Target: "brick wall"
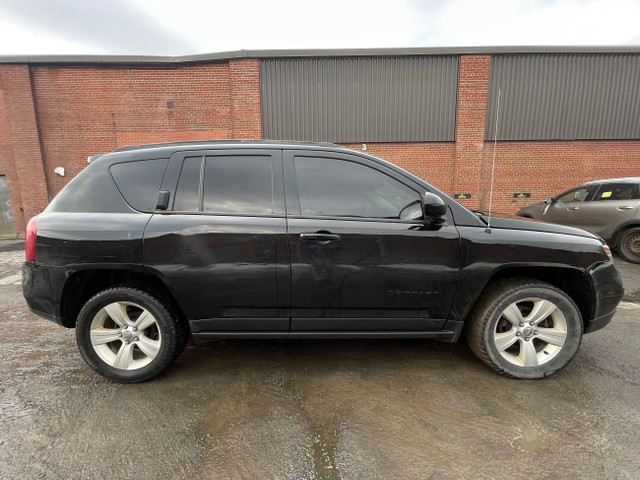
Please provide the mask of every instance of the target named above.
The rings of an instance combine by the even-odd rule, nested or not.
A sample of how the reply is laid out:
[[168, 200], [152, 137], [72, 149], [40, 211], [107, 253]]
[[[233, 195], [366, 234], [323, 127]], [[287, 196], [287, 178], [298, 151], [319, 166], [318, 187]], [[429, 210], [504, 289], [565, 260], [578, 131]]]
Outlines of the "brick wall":
[[[234, 138], [228, 62], [174, 69], [140, 68], [63, 68], [33, 67], [34, 91], [44, 154], [44, 161], [51, 193], [55, 194], [86, 165], [87, 156], [107, 152], [124, 145], [167, 141]], [[64, 166], [68, 172], [66, 178], [51, 174], [56, 166]]]
[[[25, 66], [21, 65], [0, 65], [0, 175], [7, 175], [16, 231], [22, 233], [27, 220], [45, 207], [50, 196], [54, 195], [86, 165], [86, 156], [110, 151], [124, 145], [169, 141], [244, 138], [261, 139], [259, 59], [241, 59], [177, 68]], [[471, 193], [472, 198], [460, 201], [473, 208], [488, 209], [493, 143], [484, 141], [486, 107], [491, 56], [487, 55], [463, 55], [460, 59], [460, 74], [455, 142], [367, 144], [366, 152], [388, 160], [418, 175], [449, 194]], [[640, 141], [561, 141], [555, 142], [498, 142], [496, 150], [495, 183], [492, 210], [512, 214], [522, 205], [543, 199], [562, 190], [592, 179], [640, 175]], [[531, 192], [531, 199], [513, 199], [513, 192]], [[56, 166], [65, 166], [67, 175], [62, 177], [52, 174]], [[362, 151], [362, 144], [348, 144], [349, 148]]]
[[48, 190], [40, 147], [39, 135], [31, 87], [31, 81], [28, 67], [19, 65], [2, 65], [0, 69], [0, 173], [6, 177], [12, 208], [14, 226], [17, 232], [24, 232], [28, 219], [42, 211], [48, 203]]

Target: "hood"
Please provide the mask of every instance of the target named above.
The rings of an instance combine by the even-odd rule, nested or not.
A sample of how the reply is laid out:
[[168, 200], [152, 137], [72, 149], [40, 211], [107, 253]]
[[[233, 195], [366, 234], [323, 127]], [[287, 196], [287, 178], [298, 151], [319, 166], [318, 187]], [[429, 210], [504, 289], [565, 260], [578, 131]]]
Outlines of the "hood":
[[[491, 216], [491, 227], [494, 228], [543, 232], [555, 233], [560, 234], [577, 236], [596, 239], [602, 241], [600, 237], [590, 232], [578, 228], [555, 224], [545, 223], [537, 220], [523, 219], [520, 217], [510, 218], [502, 216]], [[488, 216], [482, 215], [480, 217], [486, 224], [488, 221]]]

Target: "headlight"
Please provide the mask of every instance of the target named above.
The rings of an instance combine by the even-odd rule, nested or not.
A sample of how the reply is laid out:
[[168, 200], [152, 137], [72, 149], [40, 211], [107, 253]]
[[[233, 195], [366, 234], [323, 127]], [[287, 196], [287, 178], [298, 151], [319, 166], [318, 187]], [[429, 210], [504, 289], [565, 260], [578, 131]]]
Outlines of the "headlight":
[[611, 260], [613, 259], [611, 251], [607, 244], [603, 244], [602, 248], [609, 258]]

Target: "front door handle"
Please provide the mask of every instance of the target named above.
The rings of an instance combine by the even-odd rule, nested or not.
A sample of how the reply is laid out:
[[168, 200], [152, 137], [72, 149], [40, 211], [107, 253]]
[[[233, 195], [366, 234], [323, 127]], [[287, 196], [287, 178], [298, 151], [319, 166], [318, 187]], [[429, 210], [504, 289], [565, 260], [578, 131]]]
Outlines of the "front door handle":
[[618, 209], [617, 210], [623, 211], [624, 210], [629, 210], [634, 208], [636, 207], [630, 206], [620, 206], [616, 208]]
[[567, 207], [567, 210], [572, 211], [579, 210], [579, 207], [575, 206], [573, 207]]
[[325, 243], [333, 241], [340, 241], [342, 236], [335, 234], [318, 232], [316, 233], [300, 233], [300, 239], [304, 241], [322, 242]]

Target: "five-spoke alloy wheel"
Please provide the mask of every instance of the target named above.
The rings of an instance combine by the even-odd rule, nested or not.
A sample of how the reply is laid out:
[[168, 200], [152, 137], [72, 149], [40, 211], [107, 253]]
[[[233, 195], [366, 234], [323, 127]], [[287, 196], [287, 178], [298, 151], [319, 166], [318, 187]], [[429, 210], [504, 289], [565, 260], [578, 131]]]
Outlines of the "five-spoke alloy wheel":
[[471, 348], [478, 357], [497, 371], [516, 378], [540, 378], [548, 376], [565, 366], [572, 359], [580, 345], [583, 327], [580, 313], [573, 301], [563, 292], [551, 285], [534, 280], [517, 279], [499, 282], [489, 288], [474, 310], [470, 324], [467, 330], [467, 339]]
[[130, 287], [117, 287], [100, 292], [87, 301], [80, 313], [76, 330], [78, 345], [85, 361], [97, 372], [109, 378], [123, 382], [138, 382], [153, 378], [167, 368], [181, 352], [184, 344], [183, 338], [185, 334], [181, 323], [159, 296]]

